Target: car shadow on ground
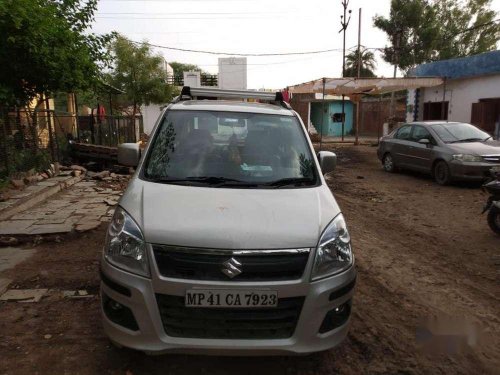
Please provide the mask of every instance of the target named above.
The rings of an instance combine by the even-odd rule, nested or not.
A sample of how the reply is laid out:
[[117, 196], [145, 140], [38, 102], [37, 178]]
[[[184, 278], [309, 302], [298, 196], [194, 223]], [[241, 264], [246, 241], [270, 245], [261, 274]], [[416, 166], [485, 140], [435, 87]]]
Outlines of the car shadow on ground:
[[[414, 178], [418, 180], [423, 181], [435, 184], [436, 186], [440, 186], [434, 181], [434, 179], [431, 174], [424, 173], [410, 170], [399, 170], [394, 173]], [[464, 189], [476, 189], [481, 188], [485, 181], [454, 181], [447, 186], [459, 188]], [[380, 171], [383, 171], [382, 167]]]
[[325, 359], [332, 354], [328, 351], [306, 355], [286, 356], [212, 356], [177, 354], [148, 355], [134, 350], [113, 348], [109, 356], [120, 358], [122, 364], [125, 357], [129, 359], [126, 366], [120, 366], [135, 375], [140, 374], [158, 374], [173, 373], [177, 375], [198, 373], [199, 374], [213, 374], [215, 369], [217, 374], [273, 374], [322, 373], [326, 370], [325, 365], [331, 370], [332, 362]]

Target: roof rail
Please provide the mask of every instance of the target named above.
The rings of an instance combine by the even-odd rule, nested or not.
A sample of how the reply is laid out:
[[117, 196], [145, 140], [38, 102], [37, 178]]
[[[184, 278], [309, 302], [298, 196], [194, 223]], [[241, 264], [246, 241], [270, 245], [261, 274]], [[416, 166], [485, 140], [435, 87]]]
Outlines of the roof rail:
[[181, 94], [173, 101], [177, 102], [185, 100], [192, 100], [198, 98], [211, 98], [234, 99], [258, 99], [272, 102], [276, 102], [281, 106], [288, 109], [292, 109], [288, 103], [284, 101], [282, 92], [267, 92], [247, 90], [236, 90], [222, 89], [209, 87], [193, 88], [188, 86], [184, 86], [181, 91]]

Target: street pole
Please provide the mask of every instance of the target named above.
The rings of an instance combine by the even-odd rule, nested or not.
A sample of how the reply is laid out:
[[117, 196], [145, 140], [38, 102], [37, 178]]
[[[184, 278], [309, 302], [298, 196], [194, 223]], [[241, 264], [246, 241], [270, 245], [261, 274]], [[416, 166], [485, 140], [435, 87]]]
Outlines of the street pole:
[[[351, 17], [352, 10], [347, 11], [347, 10], [349, 4], [349, 0], [342, 0], [343, 12], [343, 17], [341, 14], [341, 24], [342, 28], [338, 33], [343, 32], [343, 57], [342, 74], [342, 78], [346, 77], [345, 76], [345, 63], [346, 41], [346, 30], [349, 24]], [[343, 142], [344, 140], [345, 118], [345, 96], [343, 93], [342, 98], [342, 123], [341, 138]], [[347, 20], [347, 12], [349, 13], [349, 17]]]
[[[362, 10], [363, 9], [359, 8], [358, 34], [357, 60], [357, 78], [359, 79], [361, 75], [361, 65], [362, 61], [361, 56], [361, 20]], [[356, 103], [356, 114], [355, 137], [355, 145], [359, 145], [359, 114], [360, 110], [361, 96], [358, 96], [358, 99]]]
[[445, 107], [446, 93], [446, 82], [447, 84], [446, 75], [443, 80], [443, 91], [441, 109], [441, 119], [444, 120], [448, 121], [447, 117], [445, 120], [446, 115]]
[[[394, 69], [393, 78], [396, 78], [397, 74], [397, 67], [399, 62], [399, 58], [400, 42], [401, 34], [397, 31], [394, 49], [393, 62], [394, 60]], [[391, 92], [390, 113], [390, 121], [393, 122], [395, 114], [394, 115], [395, 109], [394, 107], [395, 103], [395, 92], [393, 91]]]
[[322, 81], [322, 106], [321, 121], [320, 140], [320, 151], [322, 151], [322, 145], [323, 131], [325, 108], [325, 88], [326, 78], [323, 78]]

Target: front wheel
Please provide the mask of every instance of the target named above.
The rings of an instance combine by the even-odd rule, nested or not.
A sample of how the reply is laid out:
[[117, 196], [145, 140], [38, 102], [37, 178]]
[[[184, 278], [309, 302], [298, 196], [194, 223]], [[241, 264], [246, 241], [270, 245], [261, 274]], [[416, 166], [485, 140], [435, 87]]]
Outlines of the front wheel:
[[433, 173], [435, 181], [440, 185], [447, 185], [451, 183], [451, 175], [450, 170], [446, 162], [444, 161], [438, 161], [434, 167]]
[[391, 154], [387, 153], [388, 154], [385, 154], [382, 161], [383, 163], [383, 167], [386, 172], [392, 173], [396, 171], [396, 167], [394, 161], [394, 160]]
[[487, 219], [490, 227], [494, 232], [500, 235], [500, 209], [495, 206], [493, 206], [488, 213]]

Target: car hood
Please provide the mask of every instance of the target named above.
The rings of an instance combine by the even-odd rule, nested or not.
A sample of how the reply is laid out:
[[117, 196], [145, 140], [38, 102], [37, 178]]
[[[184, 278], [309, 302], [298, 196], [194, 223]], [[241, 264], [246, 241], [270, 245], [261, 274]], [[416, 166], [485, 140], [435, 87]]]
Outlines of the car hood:
[[449, 144], [447, 145], [450, 149], [459, 153], [481, 155], [496, 155], [500, 154], [500, 141], [490, 141], [488, 142], [475, 142], [461, 143]]
[[120, 205], [131, 215], [141, 228], [147, 242], [151, 243], [193, 247], [232, 249], [267, 249], [315, 247], [325, 226], [341, 211], [325, 183], [321, 187], [293, 189], [236, 189], [184, 186], [153, 183], [134, 178], [120, 201]]

